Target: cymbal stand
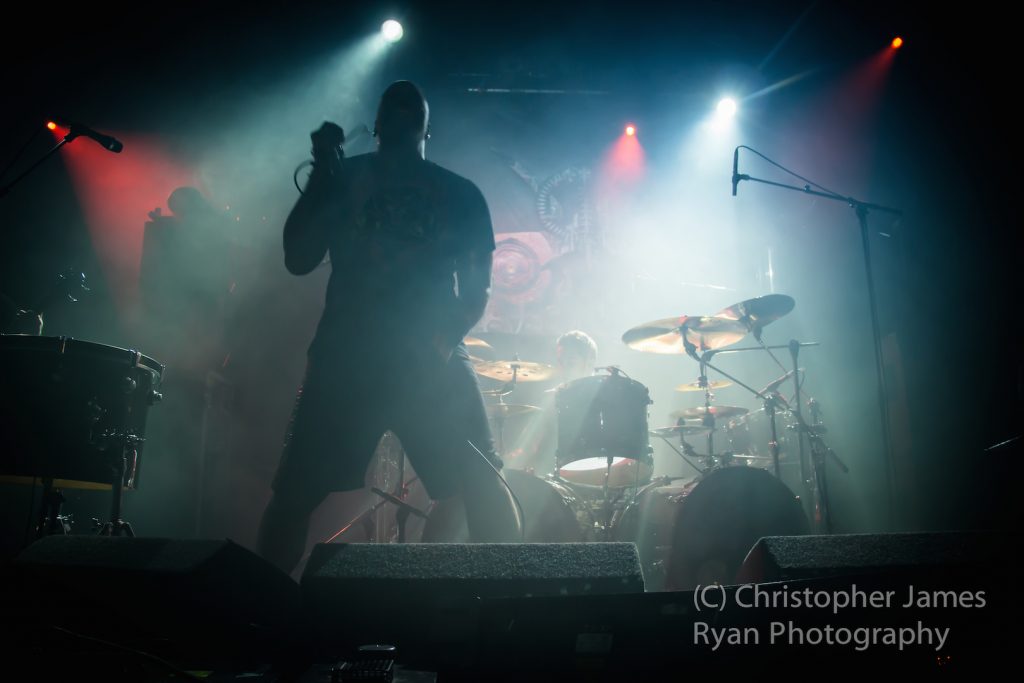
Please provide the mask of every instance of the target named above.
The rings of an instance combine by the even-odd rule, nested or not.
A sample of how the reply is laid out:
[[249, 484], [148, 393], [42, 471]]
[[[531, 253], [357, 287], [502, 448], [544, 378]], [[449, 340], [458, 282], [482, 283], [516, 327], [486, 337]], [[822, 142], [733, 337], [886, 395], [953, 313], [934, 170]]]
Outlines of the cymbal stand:
[[[404, 542], [404, 524], [410, 514], [426, 520], [427, 514], [407, 503], [401, 498], [383, 491], [376, 487], [371, 487], [371, 491], [382, 499], [365, 510], [322, 542], [330, 544], [354, 526], [360, 523], [365, 523], [369, 518], [372, 527], [372, 520], [377, 511], [390, 503], [396, 506], [399, 510], [395, 517], [399, 520], [399, 542]], [[419, 479], [415, 477], [404, 484], [402, 491], [404, 496], [408, 487]]]
[[697, 355], [697, 348], [687, 337], [687, 328], [685, 324], [680, 328], [681, 339], [687, 354], [699, 362], [699, 373], [698, 384], [704, 388], [705, 411], [702, 417], [702, 425], [709, 428], [707, 439], [707, 452], [706, 457], [709, 468], [713, 467], [715, 455], [714, 446], [714, 434], [716, 430], [716, 422], [714, 414], [711, 409], [712, 396], [706, 370], [709, 365], [705, 360], [705, 354]]
[[[512, 378], [503, 386], [498, 395], [498, 405], [504, 405], [504, 398], [515, 390], [517, 383], [518, 371], [520, 366], [515, 362], [511, 365], [512, 371]], [[499, 409], [496, 413], [495, 422], [498, 432], [498, 451], [501, 456], [505, 455], [504, 429], [505, 423], [505, 415], [503, 410]], [[514, 361], [519, 361], [518, 353], [515, 355]]]
[[[764, 402], [764, 409], [769, 418], [770, 430], [769, 452], [772, 458], [774, 473], [777, 478], [781, 479], [781, 469], [779, 461], [779, 445], [777, 433], [776, 410], [780, 405], [784, 405], [784, 399], [773, 391]], [[762, 340], [763, 326], [751, 320], [749, 315], [741, 319], [758, 344], [784, 372], [788, 372], [783, 364], [768, 345]], [[804, 463], [803, 440], [799, 438], [800, 462]], [[799, 370], [794, 370], [794, 374], [798, 375]]]
[[[383, 498], [382, 503], [386, 502], [395, 505], [398, 509], [396, 513], [396, 518], [398, 529], [397, 542], [401, 543], [405, 543], [405, 525], [410, 515], [416, 516], [425, 520], [427, 519], [427, 514], [415, 507], [407, 503], [401, 498], [395, 495], [390, 494], [376, 487], [372, 487], [371, 491], [375, 494]], [[402, 487], [401, 491], [403, 496], [407, 493], [407, 485]], [[412, 483], [415, 479], [408, 482]]]

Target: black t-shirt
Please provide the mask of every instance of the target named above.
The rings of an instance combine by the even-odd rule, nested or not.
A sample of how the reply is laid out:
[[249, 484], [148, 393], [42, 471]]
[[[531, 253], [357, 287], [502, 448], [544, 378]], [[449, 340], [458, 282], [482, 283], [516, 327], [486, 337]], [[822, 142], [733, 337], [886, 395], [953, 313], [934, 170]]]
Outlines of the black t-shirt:
[[332, 194], [332, 210], [336, 217], [328, 239], [332, 271], [327, 289], [326, 306], [313, 346], [335, 346], [334, 342], [360, 335], [370, 339], [390, 340], [394, 335], [415, 333], [419, 339], [434, 332], [446, 333], [456, 307], [455, 269], [458, 261], [471, 251], [489, 253], [496, 247], [489, 212], [483, 195], [471, 181], [428, 161], [418, 159], [405, 163], [392, 163], [375, 153], [345, 159], [342, 179]]

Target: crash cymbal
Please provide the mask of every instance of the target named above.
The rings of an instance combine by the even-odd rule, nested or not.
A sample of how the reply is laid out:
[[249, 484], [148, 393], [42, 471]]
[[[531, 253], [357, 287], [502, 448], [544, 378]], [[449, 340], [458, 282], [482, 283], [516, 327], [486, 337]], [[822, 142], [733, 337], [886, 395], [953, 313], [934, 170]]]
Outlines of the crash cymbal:
[[710, 409], [710, 414], [719, 419], [724, 419], [743, 415], [749, 413], [748, 409], [736, 406], [716, 405], [709, 409], [704, 406], [693, 407], [675, 411], [669, 415], [675, 419], [697, 419], [702, 418]]
[[494, 350], [490, 344], [483, 340], [476, 337], [468, 336], [464, 338], [463, 343], [468, 347], [481, 347]]
[[471, 358], [475, 362], [482, 359], [493, 360], [496, 354], [494, 349], [490, 344], [483, 340], [476, 337], [465, 337], [463, 341]]
[[737, 320], [707, 316], [681, 316], [648, 322], [630, 329], [622, 337], [624, 344], [638, 351], [663, 354], [686, 354], [681, 331], [686, 330], [686, 339], [700, 351], [718, 349], [740, 341], [748, 332], [748, 328]]
[[530, 414], [540, 412], [541, 408], [532, 405], [502, 404], [491, 404], [486, 406], [488, 416], [492, 418], [521, 416]]
[[681, 435], [685, 436], [706, 434], [710, 428], [698, 424], [688, 425], [679, 425], [654, 429], [650, 430], [649, 434], [653, 436], [665, 438]]
[[730, 306], [717, 313], [714, 317], [739, 322], [746, 330], [759, 333], [760, 329], [791, 312], [795, 306], [795, 300], [790, 296], [779, 294], [771, 294], [749, 299]]
[[[679, 385], [675, 387], [675, 391], [684, 392], [700, 392], [704, 391], [704, 387], [697, 381]], [[732, 386], [732, 382], [724, 380], [707, 381], [707, 388], [713, 390], [720, 389]]]
[[514, 374], [518, 382], [533, 382], [547, 380], [554, 376], [555, 369], [549, 365], [524, 361], [512, 361], [500, 360], [475, 364], [474, 369], [478, 375], [500, 381], [510, 381]]

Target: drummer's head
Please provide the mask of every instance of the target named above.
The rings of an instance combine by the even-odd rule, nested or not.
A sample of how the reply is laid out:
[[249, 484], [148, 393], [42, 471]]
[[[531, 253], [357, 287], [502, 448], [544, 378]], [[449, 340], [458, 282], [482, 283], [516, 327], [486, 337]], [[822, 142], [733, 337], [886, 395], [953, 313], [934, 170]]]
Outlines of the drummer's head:
[[568, 381], [592, 374], [597, 361], [598, 350], [595, 342], [590, 336], [580, 330], [574, 330], [565, 333], [559, 337], [556, 344], [557, 360], [560, 369], [565, 380]]

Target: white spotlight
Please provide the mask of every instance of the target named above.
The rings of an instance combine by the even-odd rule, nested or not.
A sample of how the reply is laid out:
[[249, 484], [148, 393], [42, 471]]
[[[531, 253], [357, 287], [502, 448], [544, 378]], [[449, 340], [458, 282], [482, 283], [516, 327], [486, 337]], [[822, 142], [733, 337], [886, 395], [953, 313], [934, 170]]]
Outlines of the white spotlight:
[[402, 25], [397, 20], [389, 19], [382, 24], [381, 29], [381, 33], [384, 39], [389, 43], [396, 43], [402, 38], [404, 33]]
[[725, 119], [732, 118], [737, 113], [738, 105], [734, 99], [726, 97], [720, 100], [716, 109], [718, 117]]

